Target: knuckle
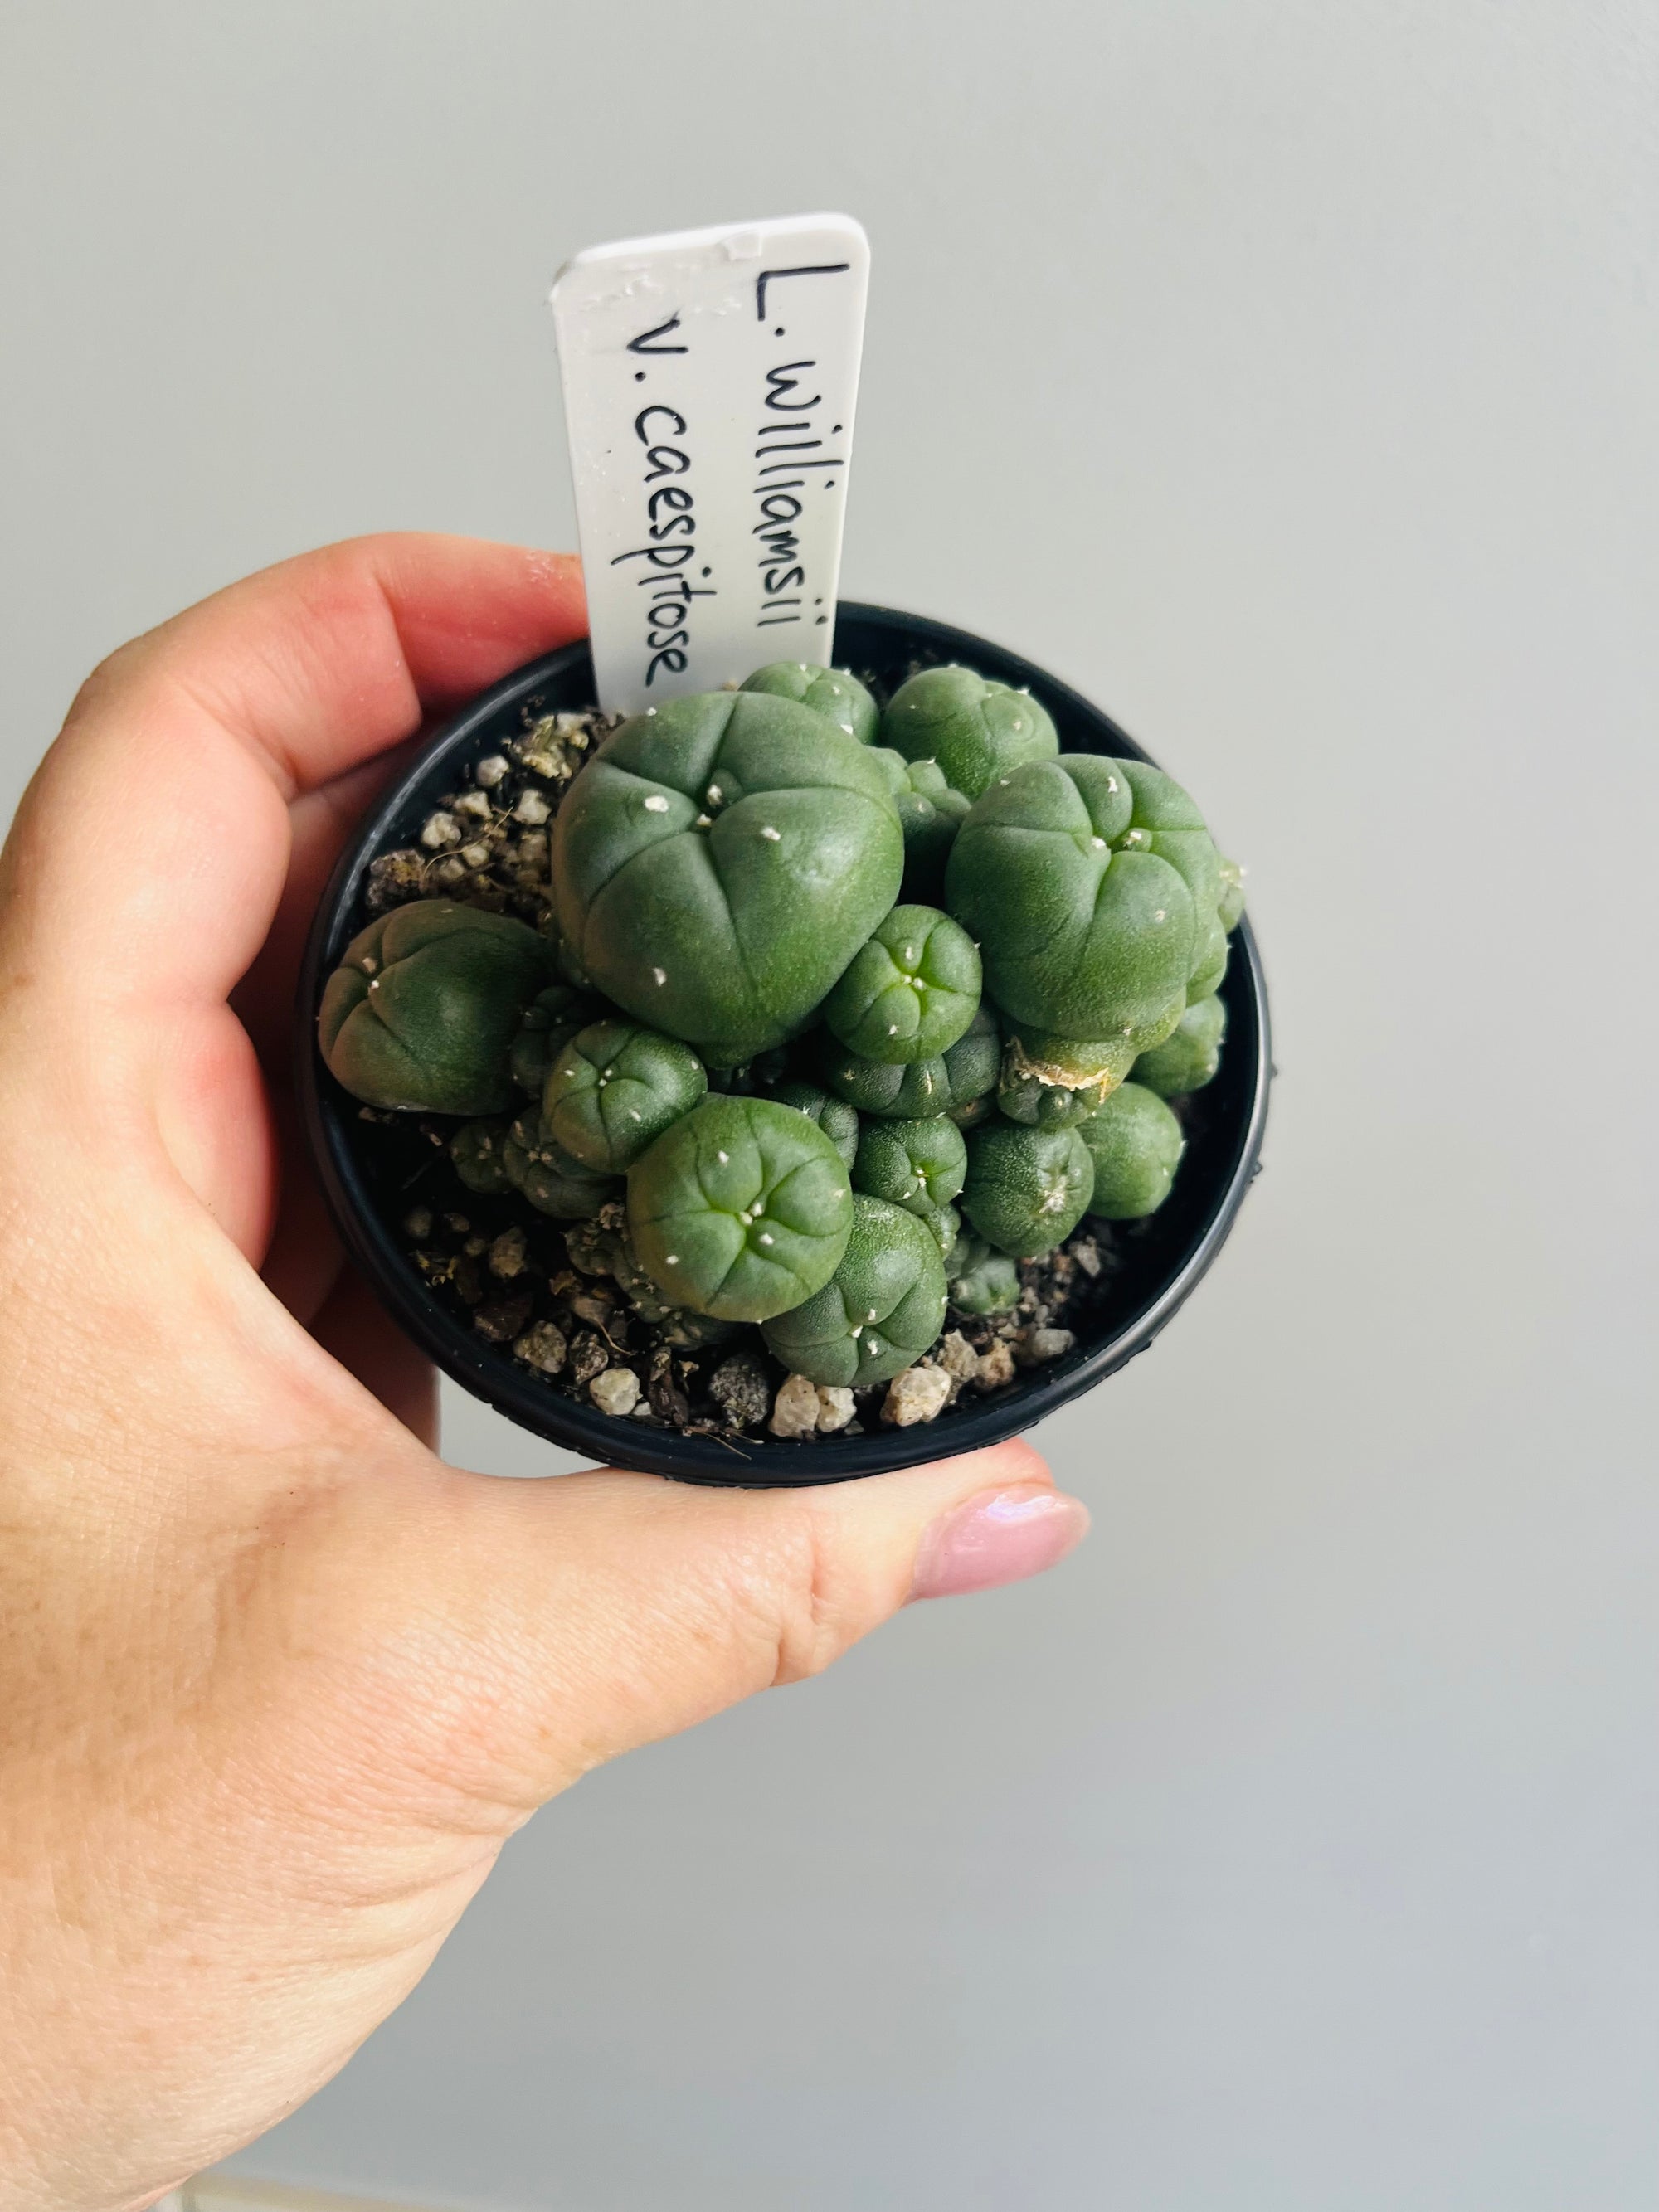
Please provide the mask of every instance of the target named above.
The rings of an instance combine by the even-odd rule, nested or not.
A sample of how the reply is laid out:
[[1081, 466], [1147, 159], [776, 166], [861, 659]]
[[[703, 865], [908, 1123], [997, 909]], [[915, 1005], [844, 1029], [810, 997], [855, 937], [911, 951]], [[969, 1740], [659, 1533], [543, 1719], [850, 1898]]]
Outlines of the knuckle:
[[770, 1590], [774, 1630], [773, 1687], [819, 1675], [870, 1626], [866, 1604], [830, 1540], [827, 1524], [804, 1502], [790, 1509], [776, 1544], [775, 1579]]

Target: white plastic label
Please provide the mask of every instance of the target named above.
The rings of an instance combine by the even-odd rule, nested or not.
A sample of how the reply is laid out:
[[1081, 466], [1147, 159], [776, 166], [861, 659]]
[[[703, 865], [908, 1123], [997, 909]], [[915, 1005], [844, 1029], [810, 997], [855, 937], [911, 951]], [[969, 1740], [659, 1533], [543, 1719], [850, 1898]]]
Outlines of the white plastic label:
[[868, 274], [868, 243], [859, 223], [846, 216], [822, 214], [648, 238], [588, 249], [564, 267], [552, 292], [599, 704], [628, 714], [678, 695], [716, 689], [775, 659], [830, 664]]

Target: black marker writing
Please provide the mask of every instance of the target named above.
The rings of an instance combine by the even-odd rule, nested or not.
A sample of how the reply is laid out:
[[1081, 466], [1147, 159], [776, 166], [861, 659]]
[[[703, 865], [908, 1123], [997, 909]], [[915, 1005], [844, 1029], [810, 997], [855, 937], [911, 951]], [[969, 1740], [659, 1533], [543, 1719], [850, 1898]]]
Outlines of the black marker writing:
[[[714, 586], [691, 584], [689, 573], [697, 556], [695, 498], [689, 485], [661, 480], [685, 476], [692, 466], [689, 446], [667, 441], [688, 439], [688, 419], [674, 408], [659, 401], [644, 407], [635, 417], [633, 427], [647, 465], [641, 481], [650, 489], [645, 502], [647, 542], [612, 556], [611, 567], [639, 561], [642, 568], [635, 581], [646, 591], [645, 641], [647, 660], [643, 683], [648, 688], [659, 672], [684, 674], [690, 641], [690, 619], [696, 598], [715, 596]], [[687, 348], [652, 348], [635, 341], [630, 350], [686, 352]], [[678, 315], [644, 337], [656, 337], [678, 325]]]

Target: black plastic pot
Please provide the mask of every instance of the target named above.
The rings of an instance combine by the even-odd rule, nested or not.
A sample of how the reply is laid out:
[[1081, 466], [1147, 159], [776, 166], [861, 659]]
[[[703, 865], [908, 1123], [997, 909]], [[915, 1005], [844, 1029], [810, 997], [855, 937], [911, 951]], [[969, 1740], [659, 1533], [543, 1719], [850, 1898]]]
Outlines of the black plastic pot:
[[[427, 1289], [398, 1241], [398, 1224], [408, 1201], [385, 1180], [384, 1142], [324, 1067], [315, 1043], [315, 1015], [324, 981], [366, 917], [362, 901], [368, 866], [380, 854], [413, 843], [440, 793], [455, 789], [459, 770], [522, 731], [525, 706], [548, 712], [591, 706], [594, 689], [587, 647], [580, 642], [526, 665], [483, 694], [455, 717], [366, 817], [337, 869], [312, 928], [299, 994], [295, 1064], [302, 1121], [329, 1202], [349, 1252], [398, 1321], [447, 1376], [519, 1425], [575, 1453], [694, 1482], [738, 1486], [798, 1486], [851, 1479], [990, 1445], [1023, 1431], [1109, 1376], [1150, 1345], [1213, 1261], [1257, 1169], [1271, 1075], [1266, 982], [1248, 918], [1239, 925], [1223, 991], [1230, 1022], [1218, 1077], [1193, 1100], [1187, 1151], [1170, 1198], [1127, 1239], [1131, 1255], [1103, 1304], [1077, 1325], [1079, 1340], [1072, 1354], [994, 1396], [953, 1408], [933, 1424], [860, 1436], [727, 1443], [617, 1420], [564, 1393], [481, 1338]], [[918, 666], [960, 660], [999, 680], [1029, 688], [1054, 717], [1063, 749], [1146, 758], [1143, 750], [1101, 710], [1037, 667], [982, 639], [928, 619], [854, 602], [840, 605], [836, 637], [836, 661], [890, 689]]]

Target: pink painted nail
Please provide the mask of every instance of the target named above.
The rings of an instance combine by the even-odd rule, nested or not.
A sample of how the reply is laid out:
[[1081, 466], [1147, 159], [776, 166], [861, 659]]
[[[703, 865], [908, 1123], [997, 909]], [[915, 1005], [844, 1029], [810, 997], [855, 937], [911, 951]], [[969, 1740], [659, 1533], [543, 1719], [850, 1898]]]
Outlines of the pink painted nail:
[[988, 1491], [953, 1509], [926, 1530], [920, 1547], [909, 1595], [911, 1601], [969, 1593], [1027, 1578], [1054, 1566], [1080, 1542], [1090, 1525], [1090, 1514], [1082, 1501], [1041, 1486]]

